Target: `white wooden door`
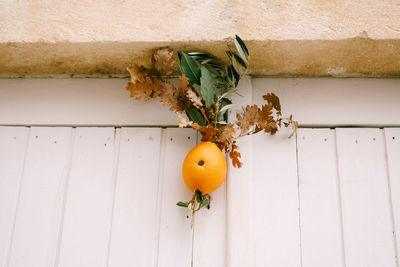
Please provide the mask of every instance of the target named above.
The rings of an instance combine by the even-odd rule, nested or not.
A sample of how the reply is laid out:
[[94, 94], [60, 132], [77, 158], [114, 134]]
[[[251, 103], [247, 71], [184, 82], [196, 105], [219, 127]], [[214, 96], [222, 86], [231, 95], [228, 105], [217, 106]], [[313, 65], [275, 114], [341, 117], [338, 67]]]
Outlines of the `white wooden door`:
[[[201, 266], [224, 267], [248, 266], [265, 267], [398, 267], [400, 251], [400, 118], [398, 80], [338, 79], [244, 79], [239, 89], [244, 97], [236, 96], [237, 109], [246, 104], [261, 103], [264, 92], [273, 91], [279, 96], [287, 113], [293, 113], [301, 126], [295, 138], [287, 139], [289, 131], [282, 131], [275, 136], [259, 135], [243, 138], [239, 143], [244, 162], [242, 169], [229, 168], [227, 182], [213, 194], [212, 210], [201, 210], [197, 215], [194, 229], [190, 230], [185, 210], [174, 205], [177, 201], [189, 199], [192, 195], [181, 180], [181, 164], [186, 153], [199, 142], [196, 132], [190, 129], [177, 129], [175, 116], [153, 102], [133, 102], [123, 88], [125, 80], [47, 79], [1, 79], [0, 84], [0, 267], [106, 267], [135, 266], [174, 267]], [[371, 114], [371, 106], [377, 107]]]
[[[189, 227], [189, 222], [184, 209], [174, 206], [177, 201], [191, 198], [191, 194], [181, 181], [180, 168], [184, 156], [197, 142], [196, 133], [190, 129], [162, 128], [64, 127], [0, 127], [0, 261], [3, 266], [189, 266], [227, 266], [227, 262], [238, 256], [226, 254], [232, 244], [225, 242], [242, 230], [231, 228], [226, 231], [227, 215], [232, 207], [226, 201], [226, 184], [214, 193], [212, 209], [199, 212], [193, 232]], [[253, 227], [248, 241], [254, 247], [253, 266], [361, 266], [396, 266], [398, 239], [395, 234], [399, 229], [400, 165], [400, 128], [357, 128], [317, 129], [305, 128], [298, 131], [297, 138], [289, 140], [282, 134], [272, 137], [260, 135], [242, 143], [242, 150], [251, 150], [247, 163], [250, 171], [240, 177], [231, 168], [227, 183], [235, 183], [230, 179], [243, 179], [251, 185], [251, 220]]]

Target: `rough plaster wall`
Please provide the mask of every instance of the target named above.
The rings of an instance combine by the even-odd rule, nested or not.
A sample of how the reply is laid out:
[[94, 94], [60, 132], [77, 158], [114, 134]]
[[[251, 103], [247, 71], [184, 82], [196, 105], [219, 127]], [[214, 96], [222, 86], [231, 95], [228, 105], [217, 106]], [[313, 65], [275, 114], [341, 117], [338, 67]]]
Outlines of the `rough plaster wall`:
[[162, 46], [170, 46], [176, 49], [198, 49], [212, 52], [223, 57], [228, 38], [237, 33], [248, 42], [252, 57], [251, 72], [256, 75], [293, 76], [379, 76], [400, 76], [400, 2], [383, 0], [270, 0], [266, 1], [250, 0], [167, 0], [148, 1], [100, 0], [61, 1], [39, 0], [1, 0], [0, 5], [0, 76], [127, 76], [126, 66], [135, 61], [145, 64], [152, 49]]

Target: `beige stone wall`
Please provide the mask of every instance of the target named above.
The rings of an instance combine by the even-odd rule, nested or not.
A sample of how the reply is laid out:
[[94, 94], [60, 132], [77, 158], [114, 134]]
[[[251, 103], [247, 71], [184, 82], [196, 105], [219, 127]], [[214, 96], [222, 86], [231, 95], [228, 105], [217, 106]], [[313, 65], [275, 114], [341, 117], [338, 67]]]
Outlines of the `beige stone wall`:
[[163, 46], [187, 50], [197, 49], [212, 52], [223, 57], [223, 52], [233, 34], [238, 34], [248, 43], [252, 57], [251, 73], [257, 75], [288, 76], [370, 76], [375, 77], [400, 76], [400, 2], [384, 0], [281, 0], [272, 1], [244, 0], [170, 0], [166, 1], [82, 0], [67, 1], [33, 0], [1, 0], [0, 5], [0, 76], [127, 76], [126, 66], [133, 62], [147, 63], [152, 49]]

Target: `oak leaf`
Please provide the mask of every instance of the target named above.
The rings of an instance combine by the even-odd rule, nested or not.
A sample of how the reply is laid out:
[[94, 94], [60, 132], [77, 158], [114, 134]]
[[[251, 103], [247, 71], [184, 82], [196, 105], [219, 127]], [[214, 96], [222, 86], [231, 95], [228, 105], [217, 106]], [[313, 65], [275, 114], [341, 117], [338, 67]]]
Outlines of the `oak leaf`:
[[259, 112], [259, 108], [255, 105], [249, 106], [251, 105], [247, 105], [243, 110], [243, 111], [242, 115], [238, 114], [237, 115], [237, 120], [238, 120], [237, 124], [240, 128], [242, 133], [249, 131], [252, 126], [258, 121]]
[[188, 89], [186, 92], [186, 94], [189, 99], [192, 103], [194, 107], [199, 108], [201, 108], [203, 105], [201, 101], [201, 98], [198, 96], [197, 95], [192, 89]]
[[243, 164], [242, 163], [240, 160], [241, 156], [241, 154], [237, 151], [238, 147], [234, 144], [233, 143], [232, 148], [229, 154], [229, 155], [232, 161], [232, 165], [237, 168], [241, 168]]
[[186, 120], [187, 119], [183, 117], [182, 113], [178, 111], [179, 112], [176, 112], [177, 115], [179, 119], [179, 128], [183, 128], [187, 126], [192, 126], [193, 122]]
[[158, 79], [154, 78], [150, 76], [150, 71], [146, 69], [146, 68], [142, 66], [134, 65], [133, 67], [129, 67], [128, 70], [131, 76], [131, 80], [127, 84], [126, 88], [131, 94], [129, 95], [137, 100], [143, 99], [142, 98], [146, 101], [152, 98], [157, 97], [158, 93], [161, 89], [161, 85]]
[[218, 140], [218, 134], [219, 130], [209, 125], [206, 127], [204, 127], [200, 130], [203, 135], [201, 139], [202, 142], [208, 141], [216, 143]]
[[179, 112], [183, 111], [181, 108], [181, 107], [176, 95], [176, 89], [172, 84], [168, 83], [162, 83], [163, 88], [160, 93], [159, 96], [160, 98], [159, 103], [166, 106], [170, 106], [170, 110], [175, 111], [179, 111]]
[[292, 118], [292, 114], [289, 119], [290, 124], [292, 128], [292, 132], [291, 135], [287, 138], [291, 138], [297, 131], [298, 127], [298, 123], [297, 121], [293, 121]]
[[272, 105], [275, 110], [277, 111], [277, 115], [280, 116], [282, 115], [281, 110], [281, 106], [279, 97], [277, 96], [273, 93], [267, 93], [267, 94], [263, 96], [264, 101], [265, 100]]
[[174, 54], [173, 51], [167, 48], [162, 48], [155, 51], [152, 57], [153, 64], [153, 68], [161, 74], [164, 75], [171, 75], [176, 67], [178, 65], [177, 64], [174, 58]]
[[220, 132], [221, 132], [218, 138], [218, 142], [225, 147], [228, 146], [233, 143], [233, 142], [236, 138], [237, 134], [237, 129], [234, 124], [228, 124], [225, 126], [220, 127]]

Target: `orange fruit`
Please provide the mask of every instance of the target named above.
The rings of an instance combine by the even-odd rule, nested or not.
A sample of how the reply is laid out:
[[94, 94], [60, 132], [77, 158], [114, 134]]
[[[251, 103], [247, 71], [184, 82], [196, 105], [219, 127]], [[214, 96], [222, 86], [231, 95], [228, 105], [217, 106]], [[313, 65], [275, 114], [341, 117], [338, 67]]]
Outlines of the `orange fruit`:
[[203, 194], [207, 194], [216, 190], [225, 180], [227, 168], [225, 158], [222, 152], [215, 143], [207, 141], [200, 144], [193, 148], [187, 155], [183, 163], [182, 170], [183, 180], [189, 189], [194, 192], [198, 190]]

